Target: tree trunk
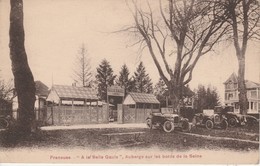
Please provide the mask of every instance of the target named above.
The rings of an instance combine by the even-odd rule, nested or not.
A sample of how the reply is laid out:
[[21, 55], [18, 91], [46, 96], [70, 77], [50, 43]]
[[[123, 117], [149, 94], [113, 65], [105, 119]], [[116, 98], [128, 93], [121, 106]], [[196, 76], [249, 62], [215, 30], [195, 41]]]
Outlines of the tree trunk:
[[35, 86], [34, 79], [32, 73], [28, 64], [27, 57], [24, 45], [24, 38], [23, 15], [23, 0], [10, 0], [11, 4], [10, 21], [10, 25], [9, 34], [10, 40], [9, 44], [10, 50], [10, 57], [12, 64], [12, 70], [14, 77], [15, 91], [16, 89], [18, 100], [18, 106], [19, 114], [18, 125], [19, 131], [27, 133], [32, 131], [34, 125], [35, 117], [34, 111], [35, 95]]
[[247, 92], [245, 82], [245, 58], [242, 58], [238, 59], [239, 66], [238, 73], [238, 85], [239, 99], [240, 113], [244, 115], [247, 114], [248, 102], [247, 96]]
[[169, 88], [169, 94], [173, 110], [177, 110], [177, 114], [180, 114], [179, 109], [180, 111], [180, 101], [182, 94], [182, 90], [178, 85], [174, 84], [172, 84]]

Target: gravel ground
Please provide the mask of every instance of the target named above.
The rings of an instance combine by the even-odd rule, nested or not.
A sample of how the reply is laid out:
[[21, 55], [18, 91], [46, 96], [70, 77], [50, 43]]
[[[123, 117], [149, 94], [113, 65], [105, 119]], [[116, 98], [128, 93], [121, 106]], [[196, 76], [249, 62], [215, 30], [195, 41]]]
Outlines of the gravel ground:
[[[115, 126], [104, 125], [104, 128], [97, 127], [87, 125], [82, 128], [82, 126], [74, 126], [58, 127], [46, 127], [40, 132], [36, 134], [28, 136], [22, 136], [18, 137], [12, 134], [7, 134], [7, 131], [3, 132], [0, 132], [0, 146], [3, 148], [43, 148], [47, 147], [58, 148], [71, 148], [75, 147], [88, 148], [95, 150], [106, 149], [111, 149], [121, 147], [132, 149], [145, 149], [153, 147], [164, 150], [165, 149], [169, 150], [174, 149], [181, 151], [185, 151], [193, 149], [208, 149], [217, 150], [224, 149], [244, 151], [259, 150], [259, 144], [255, 144], [248, 142], [240, 142], [228, 140], [213, 140], [183, 134], [178, 132], [166, 133], [160, 130], [150, 130], [142, 124], [135, 124], [122, 127], [115, 127], [123, 125], [113, 125]], [[221, 137], [236, 138], [246, 140], [255, 140], [257, 135], [259, 139], [259, 132], [252, 132], [249, 130], [237, 128], [232, 128], [225, 130], [216, 129], [212, 130], [208, 130], [204, 128], [197, 128], [191, 133]], [[135, 131], [145, 132], [141, 136], [139, 141], [143, 144], [124, 147], [125, 143], [132, 142], [134, 136], [123, 136], [112, 138], [111, 143], [118, 146], [114, 147], [107, 143], [107, 138], [103, 134], [109, 133], [126, 132], [132, 132]], [[233, 133], [239, 133], [236, 135]]]

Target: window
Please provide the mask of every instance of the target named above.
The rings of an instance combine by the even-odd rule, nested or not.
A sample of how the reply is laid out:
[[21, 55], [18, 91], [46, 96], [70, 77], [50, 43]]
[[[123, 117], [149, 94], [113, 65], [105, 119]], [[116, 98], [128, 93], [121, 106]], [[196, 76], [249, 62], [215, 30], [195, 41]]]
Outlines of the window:
[[253, 109], [256, 110], [257, 110], [257, 102], [254, 102], [253, 105]]
[[157, 104], [153, 104], [153, 109], [159, 109], [159, 105]]
[[250, 102], [250, 109], [253, 110], [253, 102]]
[[146, 108], [149, 109], [151, 108], [151, 104], [146, 104]]
[[128, 108], [135, 108], [135, 105], [133, 104], [128, 106], [130, 107]]
[[236, 83], [234, 83], [234, 88], [237, 89], [238, 88], [238, 84]]
[[235, 103], [235, 109], [239, 109], [239, 103]]
[[233, 84], [231, 81], [226, 84], [226, 89], [235, 89], [233, 88], [237, 85]]
[[144, 104], [137, 104], [138, 107], [136, 108], [144, 108]]
[[255, 90], [251, 91], [251, 98], [257, 98], [257, 92], [258, 91]]

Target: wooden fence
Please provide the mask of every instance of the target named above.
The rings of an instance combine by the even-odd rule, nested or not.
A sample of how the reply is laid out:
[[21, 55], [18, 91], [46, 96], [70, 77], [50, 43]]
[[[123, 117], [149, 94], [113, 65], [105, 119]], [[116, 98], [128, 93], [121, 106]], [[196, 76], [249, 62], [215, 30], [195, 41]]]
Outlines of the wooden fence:
[[159, 112], [159, 109], [149, 109], [133, 108], [129, 108], [129, 107], [125, 105], [121, 106], [118, 105], [118, 123], [144, 123], [147, 117], [148, 117], [151, 112]]
[[52, 125], [65, 125], [84, 124], [91, 124], [104, 123], [108, 123], [108, 106], [106, 105], [101, 106], [103, 107], [82, 106], [69, 106], [64, 105], [60, 106], [55, 106], [47, 107], [47, 118], [46, 120], [47, 124]]

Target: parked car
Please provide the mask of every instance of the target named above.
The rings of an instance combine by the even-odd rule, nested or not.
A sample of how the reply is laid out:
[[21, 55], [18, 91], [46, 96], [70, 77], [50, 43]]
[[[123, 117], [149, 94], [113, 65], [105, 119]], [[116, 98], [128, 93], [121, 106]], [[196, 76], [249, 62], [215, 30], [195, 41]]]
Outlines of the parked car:
[[12, 117], [8, 115], [6, 116], [4, 116], [0, 115], [0, 129], [7, 129], [9, 127], [12, 120]]
[[192, 121], [193, 126], [204, 126], [208, 129], [212, 129], [216, 127], [224, 129], [227, 129], [228, 125], [227, 119], [224, 115], [216, 114], [215, 115], [214, 110], [203, 110], [203, 113], [199, 113], [195, 114], [195, 115]]
[[152, 113], [147, 117], [146, 122], [147, 126], [151, 129], [153, 128], [162, 129], [166, 132], [168, 133], [173, 131], [175, 129], [180, 129], [185, 132], [191, 131], [190, 130], [191, 128], [187, 118], [183, 118], [177, 114], [168, 114], [156, 113]]
[[258, 119], [255, 117], [251, 115], [244, 115], [244, 116], [246, 120], [246, 125], [249, 126], [259, 125], [259, 119]]
[[217, 113], [221, 115], [225, 115], [225, 116], [227, 119], [228, 123], [230, 127], [242, 126], [246, 124], [247, 118], [243, 115], [238, 113], [234, 113], [234, 108], [231, 106], [219, 106], [215, 107], [215, 113]]

